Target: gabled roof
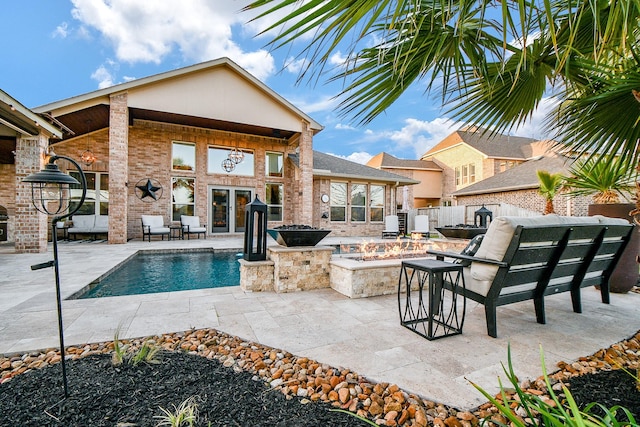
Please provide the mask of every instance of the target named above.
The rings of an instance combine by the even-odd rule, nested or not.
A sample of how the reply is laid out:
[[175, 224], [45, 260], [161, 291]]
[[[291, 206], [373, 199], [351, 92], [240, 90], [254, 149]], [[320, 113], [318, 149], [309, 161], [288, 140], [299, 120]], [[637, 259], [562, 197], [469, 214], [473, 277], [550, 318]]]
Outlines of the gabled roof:
[[537, 157], [505, 171], [454, 192], [453, 196], [464, 196], [530, 189], [537, 189], [540, 185], [537, 175], [537, 170], [545, 170], [551, 173], [560, 173], [567, 174], [572, 163], [573, 159], [554, 153], [548, 155]]
[[429, 157], [457, 145], [465, 144], [491, 158], [526, 160], [531, 152], [530, 144], [537, 142], [535, 139], [498, 134], [491, 136], [482, 129], [467, 127], [452, 133], [435, 146], [425, 153], [422, 158]]
[[[62, 136], [61, 130], [30, 110], [8, 94], [0, 89], [0, 135], [16, 132], [22, 135], [31, 136], [37, 135], [41, 132], [58, 138]], [[2, 132], [2, 126], [11, 130], [8, 132]]]
[[[418, 184], [419, 181], [354, 162], [314, 150], [313, 153], [313, 173], [314, 177], [344, 178], [351, 179], [407, 185]], [[289, 158], [299, 167], [299, 158], [298, 154], [289, 154]]]
[[[32, 110], [38, 113], [50, 113], [55, 117], [65, 117], [68, 122], [74, 113], [91, 110], [95, 114], [97, 108], [107, 106], [111, 95], [127, 92], [129, 109], [135, 111], [136, 117], [144, 119], [153, 114], [163, 113], [174, 116], [179, 119], [186, 117], [214, 120], [229, 123], [241, 123], [266, 128], [274, 127], [288, 131], [299, 131], [302, 121], [307, 121], [315, 134], [324, 127], [241, 67], [228, 58], [221, 58], [130, 81], [37, 107]], [[89, 118], [96, 122], [105, 115], [101, 110], [99, 118]], [[75, 127], [86, 128], [85, 124]], [[77, 134], [81, 129], [73, 129]], [[151, 121], [157, 116], [151, 116]]]
[[385, 152], [382, 152], [372, 158], [366, 165], [377, 168], [396, 169], [430, 170], [435, 171], [441, 171], [444, 170], [433, 161], [429, 160], [417, 160], [401, 159], [397, 158], [392, 155]]

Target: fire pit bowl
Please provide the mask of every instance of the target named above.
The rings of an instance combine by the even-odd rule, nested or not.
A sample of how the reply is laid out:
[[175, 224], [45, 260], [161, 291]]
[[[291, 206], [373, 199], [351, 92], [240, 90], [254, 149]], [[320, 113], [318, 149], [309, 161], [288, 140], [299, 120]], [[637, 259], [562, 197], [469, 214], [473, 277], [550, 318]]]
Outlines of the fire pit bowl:
[[477, 235], [486, 233], [487, 229], [486, 227], [478, 227], [472, 226], [459, 225], [455, 226], [436, 227], [437, 231], [447, 238], [471, 239]]
[[266, 230], [272, 238], [277, 241], [278, 244], [288, 247], [299, 246], [314, 246], [318, 243], [332, 231], [329, 230], [318, 229], [310, 226], [302, 225], [286, 225]]

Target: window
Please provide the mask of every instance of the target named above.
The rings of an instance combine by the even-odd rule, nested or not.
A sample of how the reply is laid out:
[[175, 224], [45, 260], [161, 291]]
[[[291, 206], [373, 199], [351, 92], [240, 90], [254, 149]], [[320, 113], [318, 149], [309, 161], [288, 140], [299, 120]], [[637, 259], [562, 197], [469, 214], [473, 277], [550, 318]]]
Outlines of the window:
[[235, 164], [234, 169], [228, 172], [222, 167], [222, 162], [226, 159], [228, 159], [232, 149], [228, 148], [209, 147], [208, 152], [208, 173], [223, 174], [247, 176], [254, 176], [254, 157], [253, 152], [249, 151], [241, 150], [244, 154], [244, 158], [242, 162]]
[[192, 216], [195, 215], [195, 178], [172, 177], [172, 221], [180, 221], [180, 215], [188, 215]]
[[370, 222], [382, 222], [384, 219], [384, 210], [385, 188], [384, 186], [376, 185], [371, 185], [371, 192], [370, 199], [371, 197], [370, 208]]
[[362, 222], [366, 221], [366, 213], [367, 191], [367, 186], [364, 184], [352, 184], [351, 189], [351, 218], [350, 218], [352, 222]]
[[455, 168], [455, 180], [456, 186], [465, 185], [473, 183], [476, 181], [475, 170], [475, 163], [469, 163]]
[[283, 153], [271, 152], [266, 152], [266, 176], [271, 177], [283, 177]]
[[347, 192], [347, 183], [331, 183], [330, 192], [330, 221], [345, 222], [346, 220]]
[[283, 200], [284, 196], [283, 189], [283, 184], [273, 183], [266, 183], [267, 221], [283, 221]]
[[[108, 173], [84, 172], [87, 183], [87, 191], [84, 203], [76, 215], [92, 215], [96, 214], [103, 215], [108, 215], [109, 205], [109, 177]], [[70, 210], [75, 209], [81, 197], [81, 185], [70, 185]], [[80, 181], [80, 176], [78, 172], [72, 172], [68, 173], [74, 178]]]
[[195, 171], [195, 145], [190, 143], [173, 142], [172, 149], [172, 170], [189, 171]]

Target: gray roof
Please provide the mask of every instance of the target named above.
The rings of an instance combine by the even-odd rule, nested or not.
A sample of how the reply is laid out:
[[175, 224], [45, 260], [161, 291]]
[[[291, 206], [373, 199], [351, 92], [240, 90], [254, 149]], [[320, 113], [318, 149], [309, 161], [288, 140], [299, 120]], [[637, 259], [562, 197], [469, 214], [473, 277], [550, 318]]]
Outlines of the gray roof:
[[551, 173], [560, 173], [567, 174], [573, 159], [556, 154], [549, 154], [549, 155], [537, 157], [505, 171], [483, 180], [468, 186], [453, 193], [454, 196], [463, 196], [529, 189], [534, 189], [539, 187], [539, 181], [537, 175], [537, 170], [545, 170]]
[[412, 169], [425, 170], [431, 170], [442, 171], [442, 168], [433, 161], [429, 160], [420, 160], [400, 159], [390, 154], [383, 152], [382, 154], [381, 167], [386, 168]]
[[[397, 183], [405, 185], [410, 184], [418, 184], [418, 181], [399, 175], [374, 168], [314, 150], [313, 153], [313, 173], [314, 177], [324, 177], [339, 178], [360, 179], [370, 181], [389, 183]], [[289, 154], [289, 158], [299, 167], [299, 158], [298, 154]]]
[[436, 145], [425, 154], [430, 156], [437, 152], [448, 148], [459, 143], [453, 135], [456, 134], [461, 141], [481, 152], [489, 157], [511, 159], [520, 159], [524, 160], [530, 157], [531, 149], [530, 145], [537, 141], [532, 138], [519, 137], [499, 134], [491, 135], [488, 133], [483, 133], [482, 129], [475, 130], [471, 129], [467, 130], [462, 129], [455, 132]]

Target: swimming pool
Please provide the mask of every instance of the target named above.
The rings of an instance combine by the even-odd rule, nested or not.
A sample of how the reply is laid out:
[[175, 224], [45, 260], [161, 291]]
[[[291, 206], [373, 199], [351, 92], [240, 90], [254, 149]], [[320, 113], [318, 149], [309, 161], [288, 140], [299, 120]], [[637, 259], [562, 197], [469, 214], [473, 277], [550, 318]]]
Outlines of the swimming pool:
[[167, 253], [138, 253], [123, 263], [108, 275], [94, 282], [69, 298], [80, 299], [177, 291], [232, 286], [237, 286], [240, 282], [240, 276], [237, 252], [187, 251]]

